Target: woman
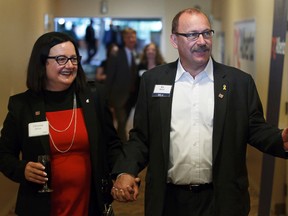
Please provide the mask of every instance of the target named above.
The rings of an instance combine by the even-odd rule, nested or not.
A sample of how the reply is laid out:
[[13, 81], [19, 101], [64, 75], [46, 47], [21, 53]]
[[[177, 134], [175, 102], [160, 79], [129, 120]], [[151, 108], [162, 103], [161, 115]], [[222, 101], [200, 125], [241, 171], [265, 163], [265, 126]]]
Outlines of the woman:
[[138, 66], [139, 76], [142, 76], [144, 72], [153, 68], [156, 66], [160, 65], [165, 63], [165, 62], [160, 52], [160, 51], [155, 43], [151, 42], [144, 47], [142, 55], [140, 60], [140, 64]]
[[116, 56], [119, 49], [118, 45], [117, 45], [113, 43], [109, 45], [106, 51], [106, 59], [102, 61], [98, 68], [97, 66], [96, 73], [96, 81], [102, 83], [106, 80], [107, 72], [107, 63], [110, 56]]
[[[121, 149], [121, 143], [114, 129], [111, 116], [106, 105], [103, 89], [96, 83], [92, 90], [87, 86], [83, 69], [80, 63], [81, 58], [75, 42], [67, 34], [56, 32], [50, 32], [41, 36], [34, 45], [30, 58], [26, 82], [28, 90], [9, 98], [8, 113], [4, 122], [0, 140], [0, 171], [10, 179], [20, 184], [15, 211], [18, 215], [37, 216], [49, 215], [53, 216], [80, 215], [101, 215], [104, 209], [104, 203], [111, 203], [110, 191], [111, 181], [109, 177], [109, 171]], [[37, 162], [38, 155], [50, 155], [51, 161], [51, 175], [48, 171], [50, 167]], [[50, 186], [54, 192], [48, 193], [42, 193], [38, 192], [48, 180], [52, 180]]]

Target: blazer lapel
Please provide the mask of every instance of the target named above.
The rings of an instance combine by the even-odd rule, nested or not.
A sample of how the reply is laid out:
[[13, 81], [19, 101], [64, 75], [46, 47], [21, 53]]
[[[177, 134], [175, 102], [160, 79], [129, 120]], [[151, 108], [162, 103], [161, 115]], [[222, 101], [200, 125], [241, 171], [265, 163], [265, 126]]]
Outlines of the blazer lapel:
[[215, 159], [220, 146], [221, 139], [221, 135], [223, 131], [224, 124], [228, 99], [229, 90], [230, 90], [228, 81], [226, 78], [226, 73], [222, 71], [217, 67], [217, 63], [214, 62], [214, 97], [215, 101], [214, 114], [213, 137], [213, 163]]
[[97, 143], [97, 139], [99, 136], [99, 118], [97, 117], [97, 113], [99, 113], [99, 108], [96, 104], [96, 98], [92, 98], [94, 97], [90, 91], [89, 92], [79, 93], [79, 99], [83, 110], [83, 114], [85, 122], [90, 145], [91, 151], [92, 152], [98, 152], [98, 147], [100, 147], [94, 143]]
[[[34, 121], [35, 122], [46, 121], [45, 105], [44, 102], [42, 94], [41, 96], [40, 96], [30, 92], [31, 95], [32, 93], [32, 97], [28, 97], [28, 99], [30, 103], [32, 113]], [[49, 135], [45, 135], [43, 136], [39, 136], [40, 141], [45, 153], [47, 154], [51, 153], [50, 152]]]
[[162, 130], [163, 139], [162, 147], [163, 145], [163, 150], [165, 161], [165, 167], [168, 167], [169, 157], [170, 134], [171, 120], [171, 115], [172, 103], [173, 93], [175, 80], [177, 65], [177, 60], [173, 65], [172, 63], [170, 68], [164, 72], [164, 75], [160, 78], [161, 82], [162, 83], [155, 83], [157, 84], [168, 85], [172, 86], [171, 92], [169, 97], [165, 97], [160, 100], [160, 111]]

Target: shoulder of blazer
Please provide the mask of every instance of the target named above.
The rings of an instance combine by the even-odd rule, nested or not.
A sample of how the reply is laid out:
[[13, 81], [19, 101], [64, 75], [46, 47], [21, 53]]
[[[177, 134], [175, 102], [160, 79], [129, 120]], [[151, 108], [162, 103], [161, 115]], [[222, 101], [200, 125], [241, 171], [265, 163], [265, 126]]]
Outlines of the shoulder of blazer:
[[159, 65], [145, 72], [143, 75], [148, 76], [145, 74], [148, 74], [150, 76], [160, 76], [164, 74], [171, 73], [175, 72], [174, 73], [176, 74], [177, 69], [177, 65], [178, 59], [177, 61], [165, 64]]
[[33, 91], [28, 89], [24, 92], [16, 94], [10, 97], [9, 101], [13, 101], [13, 103], [20, 107], [23, 106], [28, 105], [33, 106], [37, 104], [44, 103], [43, 97], [41, 96], [44, 96], [40, 93], [33, 92]]
[[219, 63], [214, 60], [213, 59], [214, 75], [218, 75], [229, 78], [241, 78], [241, 77], [245, 79], [250, 79], [252, 78], [251, 75], [245, 72], [240, 69], [230, 66]]
[[104, 100], [107, 98], [107, 90], [105, 85], [101, 83], [99, 83], [95, 81], [89, 81], [87, 82], [88, 86], [88, 89], [85, 90], [88, 91], [93, 94], [94, 97], [97, 97], [94, 99], [98, 100], [98, 99], [103, 101]]

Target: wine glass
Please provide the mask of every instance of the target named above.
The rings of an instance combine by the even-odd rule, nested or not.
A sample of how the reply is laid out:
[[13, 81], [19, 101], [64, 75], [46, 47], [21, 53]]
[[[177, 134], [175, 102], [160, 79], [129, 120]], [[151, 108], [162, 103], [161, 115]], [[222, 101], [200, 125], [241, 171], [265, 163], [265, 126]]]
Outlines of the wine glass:
[[[39, 162], [45, 166], [45, 171], [50, 178], [51, 173], [50, 170], [50, 156], [48, 155], [39, 155], [38, 158], [38, 162]], [[48, 192], [52, 192], [53, 190], [49, 188], [48, 183], [48, 182], [47, 180], [43, 186], [44, 187], [37, 192], [43, 193]]]

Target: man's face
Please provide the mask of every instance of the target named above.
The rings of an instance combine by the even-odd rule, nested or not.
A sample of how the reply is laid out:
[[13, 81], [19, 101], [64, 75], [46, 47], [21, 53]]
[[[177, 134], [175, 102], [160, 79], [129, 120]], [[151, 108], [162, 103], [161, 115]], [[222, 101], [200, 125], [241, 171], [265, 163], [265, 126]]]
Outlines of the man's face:
[[[184, 68], [193, 68], [204, 69], [211, 55], [212, 49], [212, 38], [204, 38], [201, 33], [198, 38], [193, 40], [181, 35], [171, 34], [171, 41], [173, 46], [178, 49], [179, 56], [182, 64]], [[192, 15], [188, 13], [185, 13], [180, 16], [179, 21], [177, 33], [200, 33], [211, 30], [210, 24], [207, 18], [202, 14], [194, 14]]]
[[137, 40], [136, 35], [135, 33], [131, 32], [124, 34], [123, 37], [124, 42], [126, 47], [132, 50], [133, 49], [135, 48]]

